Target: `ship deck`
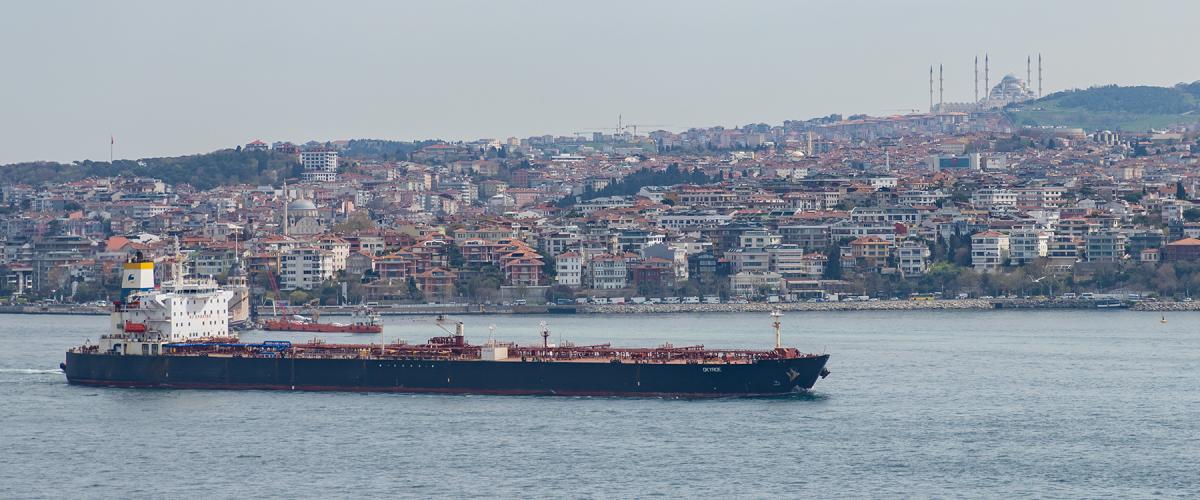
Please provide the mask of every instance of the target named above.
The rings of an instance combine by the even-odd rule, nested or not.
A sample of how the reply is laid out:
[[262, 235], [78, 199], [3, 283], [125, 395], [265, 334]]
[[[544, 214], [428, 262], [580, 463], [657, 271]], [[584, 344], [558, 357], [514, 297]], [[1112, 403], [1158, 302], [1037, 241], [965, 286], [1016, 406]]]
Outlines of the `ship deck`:
[[[293, 344], [284, 342], [262, 344], [208, 343], [168, 344], [164, 356], [238, 358], [347, 359], [382, 361], [464, 361], [523, 362], [668, 364], [700, 364], [723, 365], [752, 364], [758, 361], [817, 357], [821, 355], [801, 353], [791, 347], [768, 351], [705, 349], [701, 346], [641, 348], [622, 348], [607, 346], [556, 347], [536, 346], [508, 346], [508, 356], [496, 359], [485, 359], [481, 351], [481, 346], [425, 344], [420, 345], [394, 344], [382, 346], [378, 344]], [[97, 346], [82, 346], [71, 349], [76, 352], [100, 354]]]

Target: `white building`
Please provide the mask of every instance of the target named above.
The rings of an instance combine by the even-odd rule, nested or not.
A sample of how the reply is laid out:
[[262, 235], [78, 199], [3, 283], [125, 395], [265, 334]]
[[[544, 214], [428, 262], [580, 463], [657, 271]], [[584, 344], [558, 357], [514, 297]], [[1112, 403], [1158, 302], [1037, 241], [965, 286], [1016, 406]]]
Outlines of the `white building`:
[[573, 288], [579, 288], [582, 283], [582, 279], [583, 265], [581, 256], [575, 252], [567, 252], [558, 255], [555, 259], [556, 277], [557, 284], [567, 286]]
[[605, 254], [594, 257], [589, 264], [589, 268], [592, 288], [608, 290], [621, 289], [627, 287], [627, 267], [626, 262], [622, 256]]
[[732, 220], [732, 215], [728, 213], [723, 213], [713, 210], [677, 210], [659, 214], [654, 221], [660, 227], [673, 230], [682, 230], [690, 228], [709, 227], [729, 224]]
[[744, 249], [747, 248], [763, 248], [778, 245], [782, 242], [781, 236], [777, 233], [765, 230], [756, 230], [744, 231], [739, 237], [739, 247]]
[[302, 178], [307, 181], [330, 182], [337, 180], [338, 159], [338, 155], [337, 151], [319, 150], [305, 151], [300, 153], [300, 161], [303, 168]]
[[333, 272], [345, 270], [347, 265], [347, 259], [350, 254], [350, 243], [344, 239], [334, 236], [326, 236], [319, 239], [317, 243], [318, 248], [330, 254], [331, 260], [331, 265]]
[[999, 269], [1009, 257], [1009, 236], [995, 231], [986, 231], [972, 236], [972, 244], [971, 251], [973, 267], [978, 271], [985, 272]]
[[1085, 239], [1086, 248], [1085, 255], [1088, 262], [1116, 262], [1120, 261], [1124, 258], [1126, 242], [1127, 239], [1125, 234], [1117, 231], [1105, 231], [1087, 235]]
[[732, 272], [762, 272], [770, 270], [770, 256], [764, 248], [741, 248], [726, 252], [725, 257], [730, 263]]
[[1017, 193], [1007, 189], [988, 188], [979, 190], [972, 194], [971, 199], [971, 204], [977, 208], [991, 210], [1001, 208], [1008, 208], [1015, 207], [1017, 202]]
[[1061, 206], [1066, 189], [1061, 186], [1041, 186], [1035, 187], [1018, 188], [1014, 191], [1017, 193], [1017, 205], [1026, 208], [1056, 208]]
[[805, 254], [803, 250], [800, 246], [791, 244], [783, 244], [767, 248], [767, 253], [769, 257], [769, 270], [778, 273], [784, 278], [798, 278], [807, 276], [809, 264], [805, 259]]
[[906, 190], [899, 193], [899, 203], [903, 205], [913, 206], [914, 205], [935, 205], [938, 201], [947, 197], [944, 193], [939, 190], [930, 191], [914, 190]]
[[912, 276], [919, 276], [925, 273], [928, 268], [929, 260], [931, 252], [928, 246], [918, 241], [909, 240], [903, 242], [896, 247], [897, 267], [902, 275], [907, 277]]
[[730, 285], [733, 294], [744, 297], [759, 295], [762, 290], [768, 293], [778, 293], [781, 289], [783, 280], [779, 273], [771, 272], [739, 272], [730, 277]]
[[850, 213], [850, 221], [858, 223], [902, 223], [908, 225], [914, 225], [920, 222], [920, 215], [919, 211], [911, 207], [854, 207]]
[[336, 272], [334, 268], [334, 257], [331, 253], [316, 247], [299, 247], [290, 250], [282, 256], [280, 264], [281, 288], [291, 290], [299, 289], [309, 290], [319, 286], [326, 280], [332, 278]]
[[1036, 231], [1028, 230], [1026, 231], [1016, 231], [1010, 234], [1009, 238], [1010, 254], [1013, 263], [1017, 265], [1025, 264], [1047, 256], [1048, 252], [1050, 234], [1043, 231]]

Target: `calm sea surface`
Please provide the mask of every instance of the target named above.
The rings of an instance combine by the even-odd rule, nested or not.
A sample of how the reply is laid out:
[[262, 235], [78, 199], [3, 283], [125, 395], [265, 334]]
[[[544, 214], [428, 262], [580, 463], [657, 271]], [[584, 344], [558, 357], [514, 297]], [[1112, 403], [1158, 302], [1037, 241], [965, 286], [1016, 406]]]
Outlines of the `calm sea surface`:
[[[1157, 314], [1122, 311], [930, 312], [792, 313], [784, 317], [786, 344], [831, 353], [831, 376], [819, 382], [811, 395], [781, 399], [694, 400], [108, 389], [68, 386], [58, 367], [64, 349], [96, 336], [106, 323], [103, 317], [0, 316], [0, 498], [116, 497], [195, 498], [224, 497], [716, 497], [1182, 497], [1200, 494], [1200, 313], [1174, 313], [1161, 325]], [[538, 321], [548, 320], [555, 340], [651, 346], [658, 344], [769, 347], [774, 339], [765, 313], [631, 316], [466, 316], [469, 341], [486, 340], [488, 324], [495, 324], [498, 339], [538, 342]], [[428, 319], [388, 318], [385, 337], [419, 341], [436, 333]], [[302, 334], [248, 333], [243, 339], [307, 339]], [[346, 341], [350, 336], [327, 335], [329, 341]]]

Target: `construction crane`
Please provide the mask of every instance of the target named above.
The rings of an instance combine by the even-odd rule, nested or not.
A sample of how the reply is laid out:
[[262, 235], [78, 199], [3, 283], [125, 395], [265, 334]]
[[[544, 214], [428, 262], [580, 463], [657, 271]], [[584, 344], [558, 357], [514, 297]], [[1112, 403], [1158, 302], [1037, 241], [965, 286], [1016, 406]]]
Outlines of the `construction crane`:
[[269, 267], [265, 271], [269, 279], [269, 282], [275, 294], [275, 298], [272, 299], [272, 308], [273, 314], [277, 319], [281, 313], [285, 315], [287, 314], [287, 306], [283, 306], [281, 311], [276, 309], [277, 304], [281, 300], [282, 296], [280, 289], [273, 273]]

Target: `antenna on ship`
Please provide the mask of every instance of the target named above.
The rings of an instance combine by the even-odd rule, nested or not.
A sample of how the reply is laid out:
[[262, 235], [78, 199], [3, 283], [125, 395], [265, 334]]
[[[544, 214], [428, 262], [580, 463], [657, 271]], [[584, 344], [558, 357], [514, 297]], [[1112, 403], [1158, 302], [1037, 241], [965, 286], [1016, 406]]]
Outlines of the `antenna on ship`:
[[489, 333], [488, 346], [495, 346], [495, 335], [494, 335], [496, 328], [496, 324], [491, 324], [488, 327]]
[[546, 321], [542, 321], [538, 324], [541, 328], [541, 335], [543, 339], [543, 347], [548, 349], [548, 339], [550, 335]]
[[784, 315], [778, 310], [774, 310], [770, 315], [773, 319], [773, 323], [775, 336], [775, 348], [777, 349], [781, 348], [781, 322], [780, 318]]

